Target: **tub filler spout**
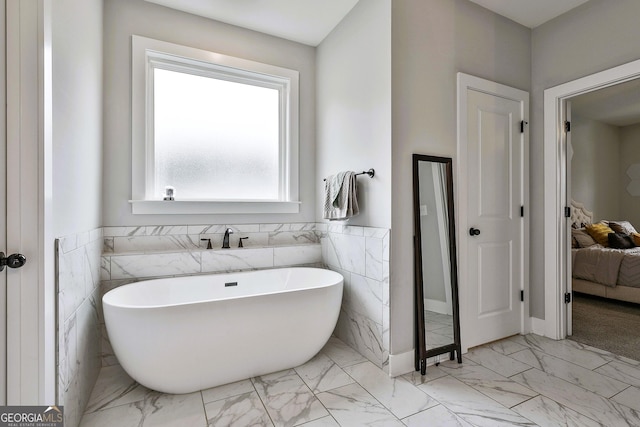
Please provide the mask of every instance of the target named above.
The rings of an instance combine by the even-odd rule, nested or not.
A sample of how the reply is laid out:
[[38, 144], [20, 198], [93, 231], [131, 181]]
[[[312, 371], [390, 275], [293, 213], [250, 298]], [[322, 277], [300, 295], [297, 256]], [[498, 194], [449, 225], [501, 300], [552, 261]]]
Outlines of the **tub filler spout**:
[[231, 228], [227, 228], [225, 232], [223, 240], [223, 244], [222, 248], [224, 249], [228, 249], [230, 248], [229, 241], [229, 235], [232, 234], [233, 234], [233, 230]]

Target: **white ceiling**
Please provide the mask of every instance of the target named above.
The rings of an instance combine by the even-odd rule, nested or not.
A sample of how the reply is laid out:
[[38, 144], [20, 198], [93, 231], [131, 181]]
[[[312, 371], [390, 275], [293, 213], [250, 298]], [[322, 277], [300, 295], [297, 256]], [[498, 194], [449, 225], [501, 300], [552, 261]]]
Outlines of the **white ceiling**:
[[469, 0], [510, 19], [530, 28], [534, 28], [576, 7], [588, 1], [589, 0]]
[[[319, 45], [322, 41], [349, 12], [359, 0], [146, 0], [153, 3], [220, 21], [313, 46]], [[528, 27], [533, 28], [584, 3], [589, 0], [470, 0], [473, 2]]]
[[146, 0], [164, 6], [213, 19], [219, 21], [302, 43], [316, 47], [336, 26], [356, 4], [359, 0]]
[[627, 126], [640, 123], [640, 79], [636, 79], [628, 82], [623, 83], [575, 97], [571, 99], [572, 114], [577, 115], [616, 126]]

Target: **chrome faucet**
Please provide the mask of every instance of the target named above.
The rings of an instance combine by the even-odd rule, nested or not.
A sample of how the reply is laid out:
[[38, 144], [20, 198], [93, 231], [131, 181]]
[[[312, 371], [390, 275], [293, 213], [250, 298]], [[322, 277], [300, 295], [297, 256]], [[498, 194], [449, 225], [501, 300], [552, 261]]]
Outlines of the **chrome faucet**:
[[231, 228], [227, 228], [225, 232], [223, 240], [223, 244], [222, 248], [225, 249], [226, 249], [230, 248], [229, 241], [229, 235], [232, 234], [233, 234], [233, 230]]

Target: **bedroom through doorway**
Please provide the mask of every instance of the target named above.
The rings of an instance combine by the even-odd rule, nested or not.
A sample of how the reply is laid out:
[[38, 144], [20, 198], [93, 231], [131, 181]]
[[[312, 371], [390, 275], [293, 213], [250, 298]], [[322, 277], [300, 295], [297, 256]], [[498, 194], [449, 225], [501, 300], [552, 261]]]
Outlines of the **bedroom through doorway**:
[[569, 98], [566, 102], [567, 131], [567, 192], [571, 209], [570, 232], [570, 255], [567, 260], [572, 296], [571, 310], [567, 315], [567, 333], [572, 340], [640, 361], [640, 232], [640, 128], [640, 80], [632, 80]]

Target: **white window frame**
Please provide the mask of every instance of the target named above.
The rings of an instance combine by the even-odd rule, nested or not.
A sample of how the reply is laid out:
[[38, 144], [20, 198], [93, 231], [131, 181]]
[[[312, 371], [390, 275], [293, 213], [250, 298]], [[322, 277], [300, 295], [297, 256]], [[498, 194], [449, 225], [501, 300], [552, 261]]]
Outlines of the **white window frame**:
[[[298, 213], [300, 204], [298, 197], [299, 179], [298, 156], [299, 75], [297, 71], [176, 44], [133, 35], [132, 40], [132, 201], [132, 214], [193, 214], [286, 213]], [[229, 201], [213, 200], [185, 200], [163, 201], [153, 194], [154, 171], [153, 104], [153, 68], [185, 72], [240, 82], [249, 80], [262, 86], [279, 89], [281, 96], [281, 124], [279, 201], [248, 200]]]

